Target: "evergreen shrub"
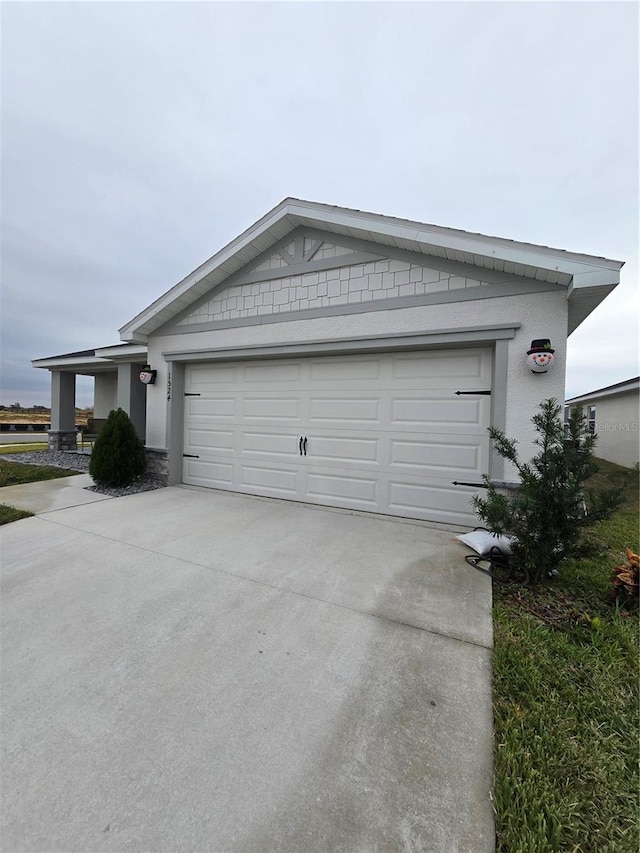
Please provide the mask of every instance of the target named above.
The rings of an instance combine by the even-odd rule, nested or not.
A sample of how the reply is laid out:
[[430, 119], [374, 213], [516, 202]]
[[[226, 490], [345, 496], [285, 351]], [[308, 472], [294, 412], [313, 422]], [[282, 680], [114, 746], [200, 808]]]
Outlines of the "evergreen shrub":
[[589, 433], [585, 416], [581, 408], [572, 409], [566, 430], [560, 417], [561, 406], [552, 398], [542, 402], [532, 420], [538, 434], [535, 443], [541, 450], [530, 462], [522, 462], [516, 448], [517, 442], [506, 437], [501, 430], [490, 427], [489, 433], [498, 454], [513, 464], [518, 472], [520, 480], [517, 496], [508, 497], [498, 491], [487, 476], [483, 477], [487, 492], [487, 498], [476, 497], [473, 501], [479, 515], [491, 532], [498, 534], [509, 534], [516, 537], [512, 559], [528, 569], [532, 583], [537, 583], [557, 572], [562, 559], [578, 554], [582, 530], [598, 521], [610, 517], [623, 501], [625, 484], [596, 492], [585, 487], [585, 482], [599, 469], [594, 460], [595, 435]]
[[129, 485], [141, 477], [146, 471], [147, 459], [143, 441], [139, 437], [132, 422], [122, 407], [111, 411], [103, 428], [95, 442], [90, 460], [89, 473], [97, 485], [108, 487], [120, 487]]

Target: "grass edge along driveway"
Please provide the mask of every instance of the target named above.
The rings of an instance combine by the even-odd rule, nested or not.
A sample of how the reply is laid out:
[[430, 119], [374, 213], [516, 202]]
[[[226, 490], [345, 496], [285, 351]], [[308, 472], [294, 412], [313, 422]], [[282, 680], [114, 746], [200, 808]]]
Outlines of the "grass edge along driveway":
[[[637, 853], [639, 848], [638, 791], [638, 600], [614, 599], [612, 591], [612, 568], [626, 561], [625, 548], [638, 554], [638, 477], [629, 489], [625, 505], [611, 518], [590, 529], [584, 557], [565, 562], [557, 579], [540, 588], [509, 591], [494, 585], [494, 641], [493, 664], [494, 725], [494, 802], [498, 853]], [[603, 482], [624, 469], [599, 460], [600, 472], [595, 476]]]
[[[76, 475], [82, 472], [47, 466], [31, 465], [16, 461], [0, 459], [0, 487], [10, 486], [47, 480]], [[20, 519], [32, 516], [31, 512], [19, 509], [3, 503], [0, 507], [0, 526]], [[2, 449], [2, 455], [6, 451]]]

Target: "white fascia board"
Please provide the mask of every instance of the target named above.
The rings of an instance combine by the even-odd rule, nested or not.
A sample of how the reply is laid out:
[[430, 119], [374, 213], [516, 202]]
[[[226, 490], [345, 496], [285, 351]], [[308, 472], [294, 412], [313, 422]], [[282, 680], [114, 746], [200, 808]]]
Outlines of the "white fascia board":
[[147, 346], [135, 343], [125, 347], [121, 345], [115, 345], [111, 347], [106, 347], [100, 348], [95, 351], [97, 356], [114, 361], [127, 362], [139, 361], [141, 357], [146, 360], [147, 354]]
[[583, 291], [590, 288], [608, 288], [607, 293], [611, 289], [619, 284], [620, 276], [620, 270], [623, 264], [620, 262], [615, 262], [621, 265], [613, 267], [594, 269], [584, 269], [574, 273], [568, 292], [568, 299], [581, 295], [579, 291]]
[[96, 357], [72, 357], [68, 358], [50, 358], [31, 360], [32, 367], [50, 369], [90, 369], [95, 368], [114, 367], [113, 363], [104, 358]]
[[120, 338], [123, 343], [127, 343], [138, 344], [146, 346], [148, 342], [148, 336], [137, 331], [128, 331], [130, 332], [120, 333]]
[[624, 263], [605, 258], [574, 253], [559, 249], [451, 229], [404, 220], [391, 220], [383, 215], [317, 205], [309, 203], [291, 201], [287, 212], [296, 218], [313, 220], [391, 237], [410, 240], [427, 245], [511, 262], [566, 273], [572, 275], [591, 267], [610, 269], [619, 269]]

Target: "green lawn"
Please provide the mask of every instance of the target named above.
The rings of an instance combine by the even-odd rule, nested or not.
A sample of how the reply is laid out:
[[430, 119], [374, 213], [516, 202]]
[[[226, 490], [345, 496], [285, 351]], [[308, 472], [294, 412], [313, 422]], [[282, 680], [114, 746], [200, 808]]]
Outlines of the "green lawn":
[[59, 478], [78, 474], [82, 472], [47, 466], [29, 465], [22, 463], [0, 459], [0, 487], [41, 481]]
[[47, 442], [43, 440], [43, 442], [32, 442], [21, 444], [0, 444], [0, 455], [19, 453], [34, 451], [45, 451], [49, 448]]
[[[22, 463], [0, 459], [0, 487], [15, 485], [53, 479], [75, 475], [81, 472], [46, 466], [29, 465]], [[6, 504], [0, 504], [0, 526], [32, 515], [30, 512], [21, 510]]]
[[0, 504], [0, 526], [24, 518], [33, 516], [33, 513], [25, 510], [22, 510], [6, 504]]
[[[613, 566], [624, 561], [626, 547], [638, 553], [638, 485], [636, 477], [625, 504], [612, 519], [600, 523], [589, 532], [590, 553], [563, 566], [559, 578], [540, 589], [507, 590], [494, 585], [494, 682], [495, 768], [494, 798], [498, 853], [637, 853], [640, 842], [638, 827], [638, 601], [615, 601], [612, 596], [611, 573]], [[612, 479], [617, 467], [603, 462], [597, 478], [602, 482]]]

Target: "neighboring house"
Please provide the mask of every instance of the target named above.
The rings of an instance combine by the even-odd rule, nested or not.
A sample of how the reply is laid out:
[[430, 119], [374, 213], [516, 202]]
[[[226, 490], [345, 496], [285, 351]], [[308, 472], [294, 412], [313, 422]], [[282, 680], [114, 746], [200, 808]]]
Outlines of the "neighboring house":
[[567, 400], [566, 405], [569, 409], [581, 406], [588, 418], [589, 430], [597, 435], [596, 456], [625, 467], [632, 468], [637, 464], [640, 458], [640, 434], [639, 430], [640, 412], [640, 376], [635, 378], [596, 390]]
[[[69, 441], [76, 372], [96, 375], [96, 419], [117, 403], [131, 413], [156, 463], [165, 471], [168, 481], [460, 525], [475, 523], [471, 500], [484, 473], [499, 481], [513, 475], [489, 447], [487, 428], [491, 423], [519, 441], [522, 454], [534, 453], [531, 418], [543, 398], [564, 398], [566, 338], [618, 283], [622, 262], [317, 203], [287, 198], [119, 330], [123, 345], [32, 362], [52, 371], [52, 447]], [[556, 360], [547, 373], [533, 374], [525, 360], [534, 339], [550, 339]], [[144, 386], [135, 376], [145, 363], [158, 372], [155, 384]]]

